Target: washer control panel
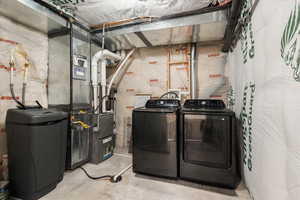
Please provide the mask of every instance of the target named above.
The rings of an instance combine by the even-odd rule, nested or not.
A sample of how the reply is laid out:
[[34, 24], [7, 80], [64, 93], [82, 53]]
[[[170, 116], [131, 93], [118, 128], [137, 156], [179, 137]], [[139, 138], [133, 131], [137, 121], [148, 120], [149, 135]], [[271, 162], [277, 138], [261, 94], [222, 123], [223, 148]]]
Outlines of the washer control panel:
[[189, 99], [191, 100], [186, 100], [184, 104], [184, 108], [204, 109], [224, 109], [226, 108], [225, 104], [222, 100], [212, 99]]

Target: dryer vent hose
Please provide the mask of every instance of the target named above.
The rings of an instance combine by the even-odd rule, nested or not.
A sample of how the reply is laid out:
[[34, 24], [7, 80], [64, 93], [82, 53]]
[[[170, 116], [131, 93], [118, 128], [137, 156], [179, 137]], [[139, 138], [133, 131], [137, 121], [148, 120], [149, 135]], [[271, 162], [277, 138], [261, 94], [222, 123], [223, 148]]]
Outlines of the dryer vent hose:
[[93, 180], [98, 180], [100, 179], [109, 180], [113, 183], [117, 183], [121, 181], [122, 180], [122, 176], [121, 175], [123, 174], [132, 167], [132, 164], [129, 165], [123, 169], [118, 173], [115, 175], [105, 175], [97, 177], [94, 177], [89, 174], [83, 167], [80, 167], [81, 171], [82, 169], [83, 171], [87, 176], [89, 178]]

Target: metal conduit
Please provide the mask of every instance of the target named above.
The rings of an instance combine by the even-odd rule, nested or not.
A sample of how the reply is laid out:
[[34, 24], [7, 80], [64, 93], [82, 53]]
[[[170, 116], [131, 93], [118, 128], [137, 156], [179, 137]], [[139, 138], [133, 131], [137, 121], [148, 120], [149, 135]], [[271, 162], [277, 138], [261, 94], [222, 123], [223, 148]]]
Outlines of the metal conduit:
[[196, 61], [197, 57], [196, 55], [197, 49], [197, 45], [196, 43], [192, 43], [191, 46], [191, 60], [190, 64], [191, 63], [190, 67], [191, 69], [190, 78], [191, 82], [190, 80], [191, 86], [191, 97], [192, 99], [196, 98], [197, 94], [196, 95], [197, 91], [196, 93], [197, 87], [197, 72], [196, 67], [197, 59]]

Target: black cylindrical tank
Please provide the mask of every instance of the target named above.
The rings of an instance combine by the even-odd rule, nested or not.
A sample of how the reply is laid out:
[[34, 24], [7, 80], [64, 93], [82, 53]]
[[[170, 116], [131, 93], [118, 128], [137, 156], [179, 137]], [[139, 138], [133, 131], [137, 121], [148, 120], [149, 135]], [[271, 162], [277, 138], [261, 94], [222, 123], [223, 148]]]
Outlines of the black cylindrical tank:
[[67, 114], [63, 112], [46, 109], [41, 109], [35, 108], [26, 110], [16, 109], [11, 109], [7, 111], [6, 122], [6, 127], [8, 147], [8, 160], [10, 185], [12, 196], [26, 200], [30, 200], [37, 199], [53, 190], [56, 186], [63, 178], [65, 166], [66, 152], [67, 126]]

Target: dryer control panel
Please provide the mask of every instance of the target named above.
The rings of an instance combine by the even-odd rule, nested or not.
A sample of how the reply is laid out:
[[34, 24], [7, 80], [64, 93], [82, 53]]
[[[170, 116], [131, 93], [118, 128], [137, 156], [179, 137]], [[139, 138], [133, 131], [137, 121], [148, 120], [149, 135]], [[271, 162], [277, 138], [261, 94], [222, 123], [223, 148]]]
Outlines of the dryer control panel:
[[222, 100], [210, 99], [189, 99], [191, 100], [186, 100], [184, 104], [184, 108], [204, 109], [224, 109], [226, 108], [225, 104]]

